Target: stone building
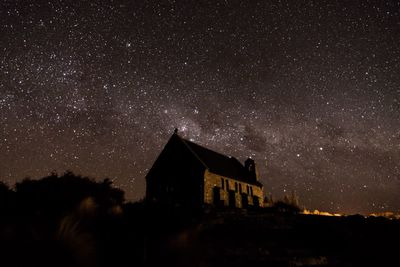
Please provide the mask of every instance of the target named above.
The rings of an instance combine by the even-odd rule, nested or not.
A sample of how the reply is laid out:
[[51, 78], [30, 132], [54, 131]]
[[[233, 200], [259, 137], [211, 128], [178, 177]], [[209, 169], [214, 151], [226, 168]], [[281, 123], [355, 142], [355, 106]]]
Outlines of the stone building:
[[243, 164], [233, 157], [229, 157], [206, 148], [179, 136], [176, 130], [156, 160], [146, 177], [146, 200], [157, 202], [167, 205], [194, 208], [200, 208], [208, 205], [217, 206], [225, 206], [235, 208], [246, 208], [250, 206], [261, 206], [263, 202], [263, 186], [260, 182], [254, 160], [248, 158]]

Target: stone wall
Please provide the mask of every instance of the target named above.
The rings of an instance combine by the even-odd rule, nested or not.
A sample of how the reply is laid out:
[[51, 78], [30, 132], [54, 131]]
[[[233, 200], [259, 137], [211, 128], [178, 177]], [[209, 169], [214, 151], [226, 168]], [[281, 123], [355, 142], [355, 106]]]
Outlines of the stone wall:
[[[244, 208], [245, 204], [242, 200], [242, 194], [247, 199], [248, 205], [253, 206], [254, 204], [253, 200], [253, 196], [259, 197], [259, 205], [262, 206], [263, 202], [263, 191], [260, 187], [253, 185], [240, 181], [219, 175], [213, 173], [207, 170], [206, 170], [204, 174], [204, 202], [211, 205], [215, 204], [214, 201], [214, 188], [218, 188], [220, 196], [221, 204], [225, 206], [229, 205], [229, 191], [233, 192], [230, 194], [234, 194], [235, 202], [235, 206], [238, 208]], [[249, 193], [247, 193], [247, 186], [249, 186]], [[229, 190], [226, 188], [228, 183]], [[224, 185], [221, 184], [223, 180]], [[240, 191], [240, 186], [242, 190]]]

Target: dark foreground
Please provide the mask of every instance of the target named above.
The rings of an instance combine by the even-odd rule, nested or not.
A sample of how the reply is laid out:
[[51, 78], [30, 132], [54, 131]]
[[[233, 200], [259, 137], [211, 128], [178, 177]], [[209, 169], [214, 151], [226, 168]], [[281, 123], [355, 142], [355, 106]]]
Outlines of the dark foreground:
[[108, 180], [102, 183], [84, 182], [78, 179], [73, 185], [60, 180], [54, 183], [54, 178], [45, 181], [45, 186], [31, 182], [17, 186], [15, 192], [0, 189], [0, 266], [86, 266], [261, 266], [400, 266], [399, 257], [400, 221], [383, 218], [365, 218], [358, 215], [343, 217], [330, 217], [296, 214], [268, 209], [246, 211], [240, 210], [211, 210], [200, 212], [173, 210], [143, 203], [123, 204], [123, 196], [119, 190], [113, 189]]
[[[154, 231], [155, 236], [148, 239], [148, 251], [145, 255], [144, 261], [150, 266], [156, 266], [163, 263], [167, 263], [175, 266], [399, 266], [399, 256], [400, 221], [394, 221], [383, 218], [365, 218], [359, 215], [344, 217], [331, 217], [295, 214], [290, 214], [267, 210], [252, 211], [226, 211], [214, 212], [204, 216], [201, 221], [169, 233], [159, 225], [163, 220], [154, 220], [149, 224]], [[160, 242], [157, 237], [162, 237]]]
[[173, 214], [136, 204], [126, 206], [122, 214], [96, 217], [82, 217], [67, 216], [55, 222], [23, 218], [10, 224], [3, 220], [1, 227], [1, 250], [3, 266], [193, 266], [398, 266], [399, 258], [400, 222], [381, 218], [364, 218], [360, 216], [339, 217], [330, 217], [306, 215], [297, 215], [264, 211], [224, 211], [201, 215], [201, 218], [183, 217], [183, 213]]

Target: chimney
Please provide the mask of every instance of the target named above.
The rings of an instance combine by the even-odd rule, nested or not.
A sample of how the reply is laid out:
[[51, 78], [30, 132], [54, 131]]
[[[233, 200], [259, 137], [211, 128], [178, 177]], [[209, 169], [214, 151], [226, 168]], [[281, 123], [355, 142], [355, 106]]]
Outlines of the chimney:
[[245, 162], [245, 169], [248, 176], [252, 181], [257, 181], [258, 179], [258, 175], [255, 164], [254, 160], [250, 158], [248, 158]]

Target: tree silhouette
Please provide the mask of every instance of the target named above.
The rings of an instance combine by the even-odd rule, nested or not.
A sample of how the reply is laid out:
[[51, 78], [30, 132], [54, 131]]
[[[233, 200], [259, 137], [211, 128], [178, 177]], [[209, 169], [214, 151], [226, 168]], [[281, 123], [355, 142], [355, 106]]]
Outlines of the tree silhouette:
[[291, 213], [295, 214], [300, 212], [303, 210], [302, 209], [299, 204], [299, 199], [297, 195], [293, 190], [290, 195], [285, 195], [283, 199], [284, 200], [277, 201], [272, 203], [272, 207], [278, 211], [283, 212]]
[[21, 182], [17, 183], [15, 187], [18, 204], [20, 209], [24, 211], [33, 213], [38, 215], [43, 214], [51, 216], [64, 214], [78, 207], [86, 199], [91, 199], [101, 211], [107, 211], [115, 205], [121, 205], [124, 201], [124, 191], [112, 187], [112, 183], [110, 179], [105, 179], [101, 182], [97, 182], [92, 179], [71, 173], [73, 172], [67, 172], [60, 176], [54, 173], [39, 180], [34, 180], [27, 178]]

